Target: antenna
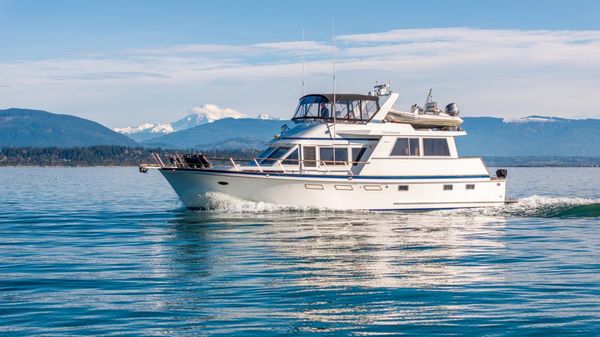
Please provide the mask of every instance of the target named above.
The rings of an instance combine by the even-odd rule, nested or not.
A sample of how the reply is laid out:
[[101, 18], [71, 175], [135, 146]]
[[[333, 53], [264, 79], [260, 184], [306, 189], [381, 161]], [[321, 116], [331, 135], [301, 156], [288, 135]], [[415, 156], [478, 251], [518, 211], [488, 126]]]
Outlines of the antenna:
[[305, 73], [305, 62], [304, 51], [305, 31], [303, 26], [302, 33], [301, 53], [302, 63], [302, 69], [301, 71], [302, 75], [301, 82], [302, 96], [304, 96], [304, 89], [305, 83], [304, 79]]
[[432, 89], [430, 88], [425, 104], [424, 109], [424, 113], [427, 113], [428, 109], [428, 105], [431, 101], [432, 103]]
[[335, 22], [333, 17], [332, 20], [332, 69], [333, 91], [333, 102], [332, 106], [333, 120], [333, 126], [332, 147], [333, 161], [335, 166], [336, 157], [335, 159], [335, 150], [334, 146], [336, 135], [336, 84], [335, 61]]

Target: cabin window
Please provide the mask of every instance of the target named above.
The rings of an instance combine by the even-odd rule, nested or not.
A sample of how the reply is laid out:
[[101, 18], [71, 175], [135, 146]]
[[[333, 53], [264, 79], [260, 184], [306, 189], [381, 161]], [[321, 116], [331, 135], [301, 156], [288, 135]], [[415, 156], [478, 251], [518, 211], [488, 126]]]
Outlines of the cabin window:
[[296, 148], [287, 156], [285, 158], [282, 162], [282, 164], [287, 165], [297, 165], [298, 163], [299, 156], [299, 152], [298, 148]]
[[447, 139], [443, 138], [423, 138], [424, 156], [450, 156], [450, 154]]
[[303, 149], [304, 165], [306, 167], [316, 167], [316, 147], [312, 146], [308, 147], [306, 145]]
[[282, 156], [288, 152], [290, 148], [288, 147], [278, 147], [277, 149], [270, 154], [267, 158], [262, 160], [259, 164], [266, 165], [272, 165], [274, 164], [276, 160], [280, 159]]
[[474, 190], [475, 188], [475, 184], [466, 184], [466, 190]]
[[395, 143], [391, 154], [393, 156], [419, 156], [420, 152], [419, 143], [419, 138], [398, 138]]
[[443, 185], [443, 190], [445, 191], [449, 191], [453, 190], [453, 185], [449, 184], [447, 185]]
[[353, 164], [351, 165], [355, 166], [359, 164], [357, 163], [360, 162], [366, 150], [365, 146], [361, 148], [352, 148], [352, 156]]
[[[348, 148], [335, 148], [320, 147], [319, 150], [321, 164], [328, 165], [344, 165], [344, 163], [348, 161]], [[334, 156], [334, 149], [335, 151], [335, 159]]]
[[399, 191], [407, 191], [409, 190], [409, 186], [407, 185], [399, 185], [398, 188]]

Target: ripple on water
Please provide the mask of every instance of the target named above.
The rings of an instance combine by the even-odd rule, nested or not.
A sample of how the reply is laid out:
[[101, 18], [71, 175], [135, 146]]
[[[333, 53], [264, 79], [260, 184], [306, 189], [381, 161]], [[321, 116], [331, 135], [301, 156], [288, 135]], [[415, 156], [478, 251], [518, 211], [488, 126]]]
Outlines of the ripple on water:
[[[589, 195], [558, 198], [550, 196], [522, 196], [517, 204], [498, 209], [414, 213], [380, 212], [330, 212], [322, 210], [273, 209], [268, 206], [224, 204], [216, 211], [191, 212], [181, 208], [172, 192], [158, 175], [138, 175], [134, 169], [9, 169], [0, 169], [0, 184], [16, 192], [1, 197], [0, 232], [0, 324], [9, 335], [268, 335], [312, 334], [331, 335], [594, 335], [600, 328], [600, 278], [598, 220], [590, 210], [599, 198]], [[47, 178], [57, 176], [59, 186], [47, 184]], [[532, 190], [533, 175], [522, 189]], [[590, 186], [598, 180], [590, 174]]]

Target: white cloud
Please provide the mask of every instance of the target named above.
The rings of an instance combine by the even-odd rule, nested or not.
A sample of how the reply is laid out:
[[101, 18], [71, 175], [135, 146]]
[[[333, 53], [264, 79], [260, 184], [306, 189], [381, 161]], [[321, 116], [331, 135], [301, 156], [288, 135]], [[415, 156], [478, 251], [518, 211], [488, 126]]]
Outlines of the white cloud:
[[[404, 29], [378, 33], [339, 36], [337, 46], [338, 89], [348, 92], [366, 92], [376, 80], [392, 82], [392, 88], [402, 93], [399, 105], [409, 105], [423, 100], [427, 89], [431, 87], [441, 102], [457, 101], [466, 115], [498, 115], [509, 119], [532, 114], [562, 116], [598, 116], [600, 104], [596, 91], [600, 84], [600, 31], [490, 30], [467, 28], [433, 28], [429, 29]], [[300, 40], [240, 45], [212, 44], [191, 44], [142, 49], [131, 49], [75, 59], [54, 59], [30, 61], [11, 60], [0, 61], [0, 103], [5, 106], [34, 107], [80, 115], [112, 126], [134, 124], [149, 120], [170, 120], [187, 107], [206, 102], [213, 102], [255, 115], [262, 111], [281, 118], [289, 117], [300, 91]], [[307, 91], [331, 91], [331, 48], [327, 42], [305, 41]]]

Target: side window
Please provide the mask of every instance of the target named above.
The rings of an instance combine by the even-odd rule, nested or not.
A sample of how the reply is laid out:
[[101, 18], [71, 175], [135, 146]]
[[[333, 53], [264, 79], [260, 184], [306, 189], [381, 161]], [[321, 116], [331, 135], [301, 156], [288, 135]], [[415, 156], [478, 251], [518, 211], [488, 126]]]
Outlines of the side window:
[[420, 156], [419, 139], [417, 138], [398, 138], [395, 143], [391, 153], [392, 156]]
[[423, 138], [424, 156], [450, 156], [448, 144], [446, 138]]
[[321, 162], [320, 162], [323, 166], [323, 164], [328, 165], [332, 165], [333, 163], [333, 149], [331, 148], [326, 148], [320, 147], [319, 150], [320, 158]]
[[268, 159], [263, 159], [260, 163], [260, 164], [265, 165], [272, 165], [280, 158], [286, 153], [288, 152], [289, 148], [290, 147], [279, 147], [269, 155]]
[[335, 148], [335, 157], [336, 165], [341, 165], [345, 164], [342, 162], [348, 162], [348, 148], [344, 147], [345, 148]]
[[287, 165], [297, 165], [299, 156], [298, 155], [298, 148], [297, 148], [291, 152], [282, 162], [282, 164]]
[[319, 152], [320, 156], [321, 164], [330, 165], [342, 165], [348, 161], [348, 148], [335, 148], [335, 159], [333, 155], [334, 153], [334, 148], [321, 147], [323, 148], [319, 148]]
[[308, 147], [307, 146], [303, 147], [304, 166], [307, 167], [316, 167], [316, 147], [312, 146]]
[[418, 138], [410, 138], [409, 141], [410, 151], [410, 155], [413, 156], [418, 156], [420, 155], [419, 140]]
[[259, 162], [261, 159], [268, 158], [269, 158], [269, 155], [276, 149], [272, 147], [268, 147], [268, 148], [264, 150], [256, 156], [256, 158]]
[[358, 162], [360, 162], [362, 157], [367, 149], [364, 147], [361, 148], [352, 148], [352, 161], [354, 162], [353, 165], [354, 166], [358, 165], [357, 161]]

